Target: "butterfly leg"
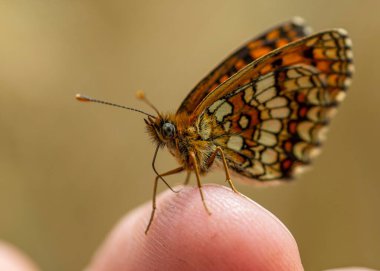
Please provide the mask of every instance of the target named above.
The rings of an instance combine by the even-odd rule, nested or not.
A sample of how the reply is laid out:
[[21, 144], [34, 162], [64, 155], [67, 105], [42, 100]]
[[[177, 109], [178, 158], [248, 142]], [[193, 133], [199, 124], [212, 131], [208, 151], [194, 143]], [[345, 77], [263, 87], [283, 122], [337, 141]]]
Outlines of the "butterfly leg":
[[184, 185], [188, 185], [190, 180], [191, 171], [188, 171], [187, 174], [184, 184]]
[[226, 180], [229, 184], [232, 190], [236, 193], [238, 193], [238, 192], [233, 183], [230, 176], [229, 170], [225, 156], [223, 151], [221, 147], [219, 146], [218, 146], [215, 151], [211, 157], [209, 164], [211, 165], [214, 161], [216, 157], [217, 153], [220, 153], [222, 158], [222, 160], [224, 167], [226, 176]]
[[196, 158], [194, 153], [192, 152], [190, 152], [190, 158], [193, 165], [194, 169], [196, 175], [197, 183], [200, 193], [202, 201], [203, 204], [206, 211], [210, 216], [211, 214], [211, 213], [208, 208], [206, 204], [202, 188], [202, 185], [200, 179], [200, 175], [198, 166]]
[[183, 171], [184, 169], [183, 167], [179, 167], [179, 168], [174, 169], [162, 174], [158, 175], [155, 177], [153, 193], [152, 205], [152, 209], [150, 219], [148, 223], [147, 227], [145, 231], [145, 234], [147, 234], [153, 221], [156, 209], [156, 196], [157, 192], [158, 180], [162, 177], [175, 174]]

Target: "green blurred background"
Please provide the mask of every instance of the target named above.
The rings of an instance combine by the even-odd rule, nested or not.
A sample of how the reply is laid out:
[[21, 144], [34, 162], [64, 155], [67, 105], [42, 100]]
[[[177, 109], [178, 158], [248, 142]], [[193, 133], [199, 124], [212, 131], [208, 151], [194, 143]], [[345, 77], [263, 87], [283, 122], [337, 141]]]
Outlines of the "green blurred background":
[[[135, 99], [134, 94], [137, 89], [143, 89], [158, 108], [164, 111], [175, 110], [191, 88], [230, 52], [246, 40], [274, 25], [297, 15], [304, 17], [315, 31], [338, 27], [346, 28], [353, 39], [356, 71], [351, 90], [333, 123], [323, 152], [312, 169], [289, 185], [265, 188], [238, 185], [239, 190], [264, 206], [284, 221], [296, 238], [306, 270], [319, 270], [338, 266], [357, 265], [380, 268], [380, 183], [379, 179], [380, 97], [379, 85], [380, 33], [380, 1], [304, 1], [133, 1], [10, 1], [0, 1], [0, 238], [14, 244], [33, 257], [44, 270], [81, 270], [115, 223], [128, 211], [150, 199], [154, 175], [150, 165], [154, 149], [147, 137], [141, 115], [108, 107], [78, 103], [74, 99], [75, 92], [79, 92], [150, 111], [145, 105]], [[163, 171], [174, 168], [177, 164], [167, 151], [159, 154], [157, 168]], [[224, 177], [221, 172], [208, 174], [204, 182], [223, 183]], [[184, 176], [168, 178], [171, 183], [183, 182]]]

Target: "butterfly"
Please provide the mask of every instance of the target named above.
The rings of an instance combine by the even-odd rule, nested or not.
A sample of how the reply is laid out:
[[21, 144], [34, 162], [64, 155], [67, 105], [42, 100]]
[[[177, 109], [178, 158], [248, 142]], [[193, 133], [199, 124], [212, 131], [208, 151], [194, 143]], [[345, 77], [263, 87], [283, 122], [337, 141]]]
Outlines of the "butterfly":
[[[109, 104], [137, 111], [148, 116], [145, 120], [147, 131], [157, 146], [152, 163], [156, 176], [154, 184], [152, 211], [145, 233], [150, 230], [156, 210], [156, 197], [158, 181], [161, 180], [170, 187], [162, 177], [187, 171], [186, 185], [192, 172], [194, 171], [204, 208], [210, 214], [202, 188], [201, 176], [207, 173], [214, 164], [219, 164], [224, 168], [226, 179], [233, 191], [237, 191], [231, 179], [230, 169], [237, 176], [247, 180], [265, 183], [273, 181], [289, 180], [311, 162], [319, 152], [328, 124], [336, 112], [336, 108], [345, 97], [354, 69], [351, 41], [344, 29], [334, 29], [312, 34], [301, 18], [296, 17], [273, 28], [246, 43], [228, 57], [192, 89], [175, 113], [162, 114], [148, 101], [143, 93], [139, 92], [138, 97], [146, 102], [157, 112], [156, 116], [131, 108], [109, 103], [77, 94], [79, 101], [88, 101]], [[166, 146], [169, 151], [177, 160], [180, 166], [167, 172], [159, 174], [154, 166], [158, 150]]]

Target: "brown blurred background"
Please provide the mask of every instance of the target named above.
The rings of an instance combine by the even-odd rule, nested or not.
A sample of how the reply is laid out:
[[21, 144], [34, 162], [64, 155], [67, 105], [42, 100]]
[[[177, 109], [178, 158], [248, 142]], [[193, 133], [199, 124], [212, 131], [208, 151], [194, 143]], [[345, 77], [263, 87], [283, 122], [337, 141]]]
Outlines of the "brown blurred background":
[[[335, 266], [358, 265], [380, 268], [380, 182], [379, 178], [380, 98], [379, 84], [380, 34], [380, 1], [304, 1], [173, 1], [5, 1], [0, 2], [0, 238], [15, 244], [33, 257], [44, 270], [81, 270], [105, 236], [122, 215], [142, 203], [150, 200], [154, 175], [150, 166], [154, 148], [146, 136], [141, 114], [98, 105], [80, 104], [73, 99], [77, 91], [96, 97], [151, 111], [134, 97], [135, 90], [143, 89], [158, 108], [164, 111], [175, 110], [191, 88], [230, 52], [246, 40], [274, 25], [297, 15], [304, 17], [314, 30], [342, 27], [348, 30], [354, 44], [356, 72], [350, 92], [333, 122], [323, 153], [315, 163], [313, 168], [289, 185], [261, 189], [239, 184], [238, 189], [264, 206], [279, 217], [289, 228], [297, 240], [306, 270], [319, 270]], [[160, 153], [157, 167], [163, 171], [177, 166], [174, 160], [166, 151]], [[204, 182], [223, 183], [224, 175], [220, 172], [208, 175]], [[171, 183], [183, 182], [184, 176], [168, 178]]]

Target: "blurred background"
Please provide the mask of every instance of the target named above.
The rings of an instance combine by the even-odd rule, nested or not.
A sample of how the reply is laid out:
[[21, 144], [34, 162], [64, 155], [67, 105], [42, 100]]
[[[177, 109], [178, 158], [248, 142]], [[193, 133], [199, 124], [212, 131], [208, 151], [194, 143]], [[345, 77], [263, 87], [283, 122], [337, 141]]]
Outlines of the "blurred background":
[[[194, 85], [228, 54], [242, 43], [270, 27], [297, 15], [302, 16], [316, 31], [338, 27], [347, 29], [353, 41], [356, 69], [352, 87], [333, 122], [323, 152], [312, 169], [290, 184], [277, 187], [259, 188], [239, 184], [238, 189], [278, 216], [296, 237], [306, 271], [340, 266], [359, 265], [380, 269], [380, 182], [379, 178], [380, 98], [379, 83], [380, 35], [380, 1], [304, 1], [155, 1], [11, 1], [0, 0], [0, 238], [16, 245], [36, 260], [44, 270], [79, 270], [83, 268], [112, 227], [127, 212], [150, 199], [154, 175], [151, 169], [151, 161], [154, 149], [146, 134], [142, 115], [105, 106], [77, 103], [73, 96], [78, 92], [149, 111], [146, 105], [136, 100], [134, 94], [137, 89], [144, 89], [152, 102], [162, 111], [174, 111]], [[160, 153], [157, 166], [161, 172], [174, 168], [178, 163], [165, 151]], [[207, 175], [203, 182], [223, 183], [225, 177], [221, 171]], [[185, 175], [167, 178], [173, 184], [183, 182]]]

